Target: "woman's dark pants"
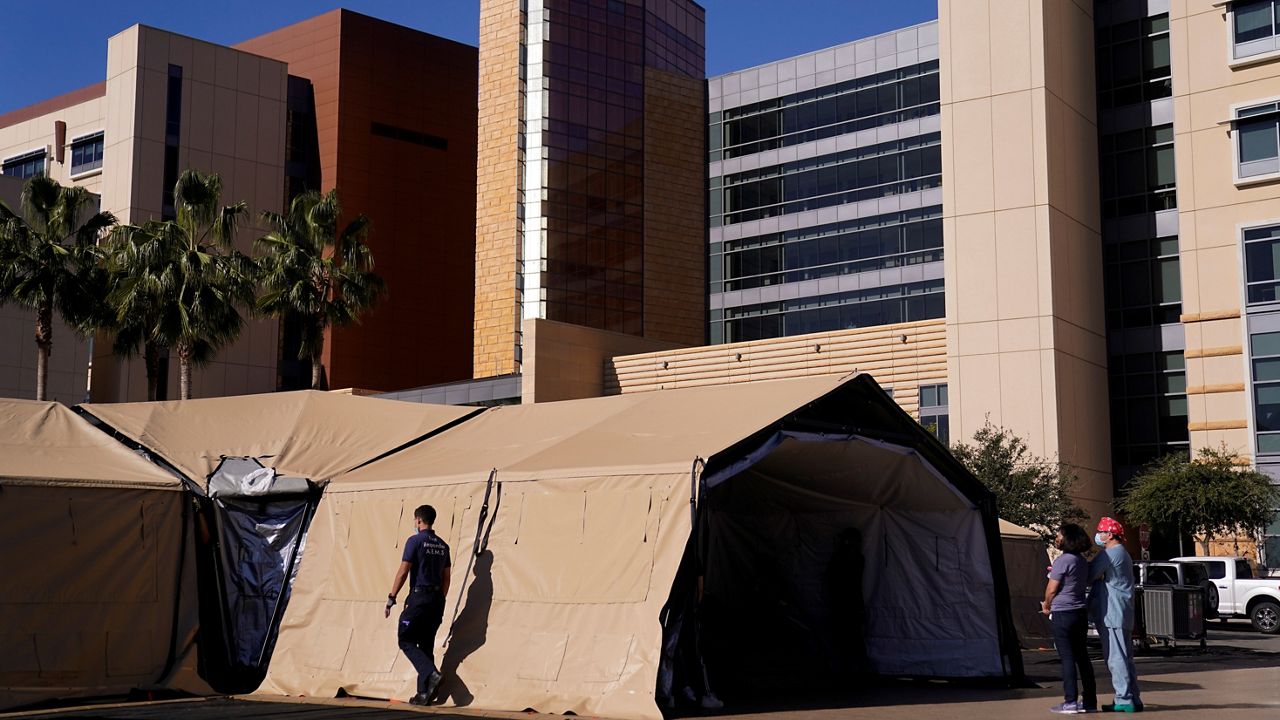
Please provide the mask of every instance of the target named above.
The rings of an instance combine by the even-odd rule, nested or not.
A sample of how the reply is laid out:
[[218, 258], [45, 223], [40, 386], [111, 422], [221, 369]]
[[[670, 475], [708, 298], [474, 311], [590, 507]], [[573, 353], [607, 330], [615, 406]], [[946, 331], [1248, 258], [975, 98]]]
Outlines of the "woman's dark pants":
[[[1086, 647], [1087, 628], [1086, 609], [1053, 611], [1051, 621], [1054, 640], [1061, 662], [1064, 686], [1064, 700], [1075, 703], [1078, 699], [1085, 708], [1097, 709], [1096, 685], [1093, 670]], [[1082, 689], [1082, 695], [1077, 694]]]

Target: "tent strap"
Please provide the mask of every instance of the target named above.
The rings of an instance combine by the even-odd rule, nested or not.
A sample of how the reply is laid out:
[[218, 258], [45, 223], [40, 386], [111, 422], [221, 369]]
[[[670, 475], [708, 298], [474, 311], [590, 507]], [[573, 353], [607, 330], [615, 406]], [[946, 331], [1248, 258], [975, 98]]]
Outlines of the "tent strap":
[[690, 501], [691, 520], [691, 524], [696, 524], [697, 516], [697, 503], [699, 494], [700, 480], [705, 484], [705, 478], [702, 477], [702, 473], [705, 469], [705, 461], [700, 457], [695, 457], [691, 469]]
[[[490, 500], [494, 489], [497, 470], [493, 467], [488, 478], [484, 497], [478, 518], [472, 552], [469, 554], [467, 568], [458, 585], [458, 594], [448, 631], [442, 647], [448, 647], [461, 609], [463, 594], [473, 572], [475, 560], [487, 547], [488, 535], [492, 527], [492, 521], [486, 529], [485, 523], [490, 514]], [[495, 511], [494, 516], [496, 519], [496, 507], [500, 506], [501, 494], [501, 484], [497, 482], [497, 494], [495, 500]]]

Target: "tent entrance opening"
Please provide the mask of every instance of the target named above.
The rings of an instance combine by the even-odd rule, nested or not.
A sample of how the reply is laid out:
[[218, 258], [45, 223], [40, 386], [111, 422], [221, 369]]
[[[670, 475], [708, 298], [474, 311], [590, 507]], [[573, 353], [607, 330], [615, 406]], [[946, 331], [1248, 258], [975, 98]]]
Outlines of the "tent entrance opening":
[[980, 512], [916, 454], [891, 445], [859, 439], [817, 442], [788, 438], [755, 464], [705, 490], [699, 524], [691, 540], [696, 567], [702, 567], [703, 596], [697, 615], [696, 643], [713, 690], [730, 698], [847, 685], [874, 674], [950, 677], [1001, 674], [992, 603], [992, 575]]

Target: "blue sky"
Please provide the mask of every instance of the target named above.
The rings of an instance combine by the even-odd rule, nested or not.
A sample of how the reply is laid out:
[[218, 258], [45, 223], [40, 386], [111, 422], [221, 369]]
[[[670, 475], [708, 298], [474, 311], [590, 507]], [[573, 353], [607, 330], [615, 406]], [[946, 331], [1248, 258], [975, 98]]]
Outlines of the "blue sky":
[[[4, 40], [0, 45], [0, 114], [105, 79], [106, 38], [137, 22], [218, 43], [232, 44], [339, 6], [473, 45], [477, 43], [479, 0], [224, 0], [218, 3], [185, 3], [168, 0], [15, 0], [3, 2]], [[712, 76], [937, 18], [937, 0], [702, 0], [707, 12], [707, 72]]]

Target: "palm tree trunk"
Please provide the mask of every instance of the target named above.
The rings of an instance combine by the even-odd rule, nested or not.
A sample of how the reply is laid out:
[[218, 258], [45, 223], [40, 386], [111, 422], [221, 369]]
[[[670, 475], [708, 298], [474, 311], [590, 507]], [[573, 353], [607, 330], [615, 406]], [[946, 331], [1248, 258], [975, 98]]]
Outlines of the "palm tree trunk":
[[192, 357], [191, 348], [184, 344], [178, 346], [178, 352], [180, 367], [179, 389], [180, 393], [180, 399], [185, 400], [191, 399], [192, 362]]
[[311, 389], [318, 390], [325, 390], [324, 375], [324, 370], [323, 363], [318, 355], [311, 358], [311, 377]]
[[322, 360], [325, 341], [324, 334], [324, 329], [321, 325], [316, 331], [319, 337], [311, 358], [312, 372], [311, 389], [316, 390], [327, 390], [327, 381]]
[[149, 340], [144, 343], [144, 361], [147, 383], [147, 401], [156, 401], [158, 392], [159, 358], [159, 348], [155, 342]]
[[43, 401], [47, 399], [48, 364], [52, 345], [52, 302], [47, 300], [40, 305], [37, 311], [35, 340], [37, 345], [37, 362], [36, 401]]

